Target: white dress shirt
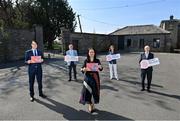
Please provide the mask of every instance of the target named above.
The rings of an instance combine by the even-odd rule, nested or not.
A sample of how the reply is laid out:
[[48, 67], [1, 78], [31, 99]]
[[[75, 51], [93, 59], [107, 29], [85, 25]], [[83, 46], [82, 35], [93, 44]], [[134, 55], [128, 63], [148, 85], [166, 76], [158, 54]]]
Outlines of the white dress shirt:
[[39, 55], [37, 53], [37, 49], [32, 49], [34, 57], [35, 56]]
[[148, 59], [149, 52], [145, 52], [146, 59], [147, 57]]

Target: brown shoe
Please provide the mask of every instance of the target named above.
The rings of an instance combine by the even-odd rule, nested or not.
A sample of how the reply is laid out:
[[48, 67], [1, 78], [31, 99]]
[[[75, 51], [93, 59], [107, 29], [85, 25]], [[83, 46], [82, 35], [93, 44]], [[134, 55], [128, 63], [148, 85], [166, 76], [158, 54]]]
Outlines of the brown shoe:
[[91, 104], [92, 110], [96, 109], [95, 108], [94, 104]]
[[92, 113], [92, 105], [90, 103], [88, 107], [88, 112], [91, 113]]

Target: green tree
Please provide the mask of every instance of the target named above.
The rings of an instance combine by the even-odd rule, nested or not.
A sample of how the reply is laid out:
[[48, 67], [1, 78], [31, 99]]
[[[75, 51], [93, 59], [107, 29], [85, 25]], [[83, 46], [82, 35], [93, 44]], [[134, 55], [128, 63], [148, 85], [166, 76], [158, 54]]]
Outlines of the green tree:
[[61, 31], [61, 27], [64, 27], [72, 32], [75, 30], [76, 24], [75, 18], [75, 14], [73, 10], [67, 1], [68, 0], [0, 0], [0, 19], [1, 19], [5, 22], [5, 26], [7, 27], [22, 28], [27, 28], [31, 27], [32, 28], [34, 24], [40, 25], [43, 27], [44, 39], [44, 43], [48, 43], [48, 49], [52, 49], [53, 40], [59, 35]]
[[0, 19], [3, 20], [4, 24], [4, 26], [13, 26], [13, 20], [15, 16], [14, 17], [13, 4], [12, 0], [0, 0]]
[[28, 19], [32, 26], [34, 24], [39, 24], [43, 26], [44, 38], [44, 42], [48, 42], [48, 48], [51, 49], [52, 49], [53, 40], [59, 35], [61, 31], [61, 27], [64, 27], [70, 30], [71, 32], [74, 31], [76, 24], [75, 17], [75, 13], [74, 13], [72, 8], [69, 5], [67, 1], [68, 0], [34, 0], [34, 1], [28, 13], [28, 17], [31, 17]]

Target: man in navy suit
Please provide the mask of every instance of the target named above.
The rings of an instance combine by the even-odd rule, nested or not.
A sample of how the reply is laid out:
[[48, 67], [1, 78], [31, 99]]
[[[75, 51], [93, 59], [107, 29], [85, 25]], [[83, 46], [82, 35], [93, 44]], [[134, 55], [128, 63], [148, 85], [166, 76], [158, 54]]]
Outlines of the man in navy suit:
[[[72, 78], [71, 73], [71, 72], [73, 68], [74, 75], [74, 79], [77, 80], [76, 74], [77, 74], [76, 70], [76, 66], [77, 62], [73, 61], [68, 61], [67, 63], [69, 71], [69, 80], [67, 81], [71, 81]], [[66, 51], [66, 55], [73, 56], [78, 56], [77, 52], [78, 51], [73, 49], [73, 45], [71, 44], [69, 44], [69, 49], [70, 50]]]
[[[39, 96], [44, 98], [47, 97], [43, 94], [42, 89], [42, 69], [41, 64], [43, 61], [43, 53], [39, 50], [37, 48], [37, 42], [33, 40], [31, 44], [32, 48], [31, 50], [26, 51], [25, 56], [25, 63], [28, 64], [28, 68], [29, 82], [30, 99], [30, 101], [32, 101], [33, 103], [34, 99], [34, 86], [35, 76], [38, 84], [39, 93]], [[32, 57], [39, 57], [41, 58], [37, 61], [32, 60]]]
[[[144, 91], [145, 89], [145, 79], [147, 75], [147, 91], [150, 92], [151, 92], [150, 89], [152, 77], [153, 67], [151, 67], [153, 66], [149, 67], [146, 69], [141, 69], [141, 75], [142, 87], [141, 91]], [[147, 60], [155, 58], [154, 57], [154, 53], [153, 55], [150, 51], [150, 47], [148, 45], [144, 47], [144, 50], [145, 52], [141, 54], [140, 58], [139, 63], [143, 60]]]

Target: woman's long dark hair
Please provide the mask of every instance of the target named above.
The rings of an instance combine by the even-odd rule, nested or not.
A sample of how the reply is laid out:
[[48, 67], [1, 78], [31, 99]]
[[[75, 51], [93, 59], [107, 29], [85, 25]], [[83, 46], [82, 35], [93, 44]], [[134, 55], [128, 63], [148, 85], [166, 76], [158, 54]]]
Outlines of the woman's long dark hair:
[[90, 58], [89, 53], [90, 50], [94, 50], [95, 55], [94, 56], [94, 60], [92, 61], [96, 60], [96, 52], [94, 48], [88, 48], [87, 57], [87, 62], [90, 62]]

